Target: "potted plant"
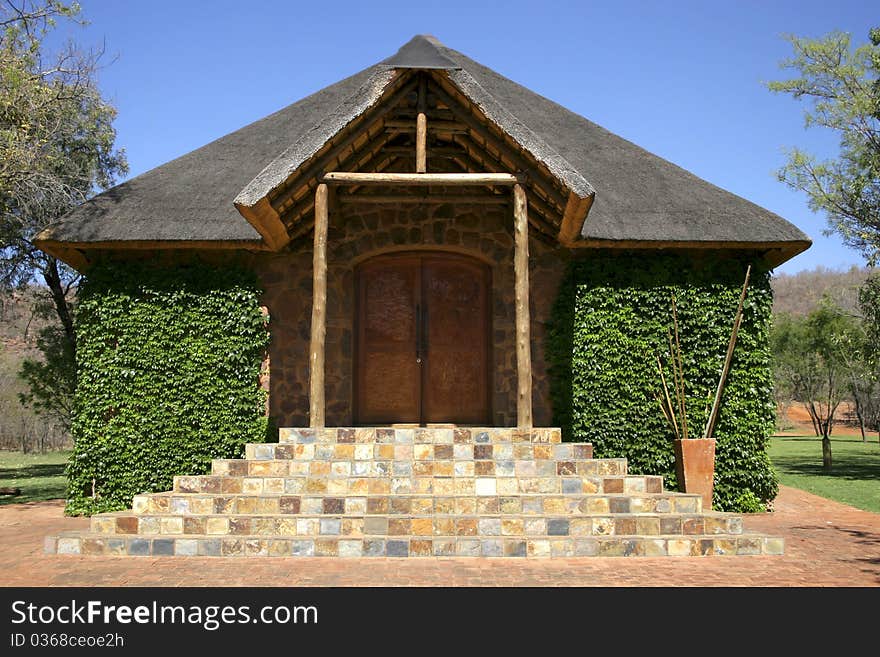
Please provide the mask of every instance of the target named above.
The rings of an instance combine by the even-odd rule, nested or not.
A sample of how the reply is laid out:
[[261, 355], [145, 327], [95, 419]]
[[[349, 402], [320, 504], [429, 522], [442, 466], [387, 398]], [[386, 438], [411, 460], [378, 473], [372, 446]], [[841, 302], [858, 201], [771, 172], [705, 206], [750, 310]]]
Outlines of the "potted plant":
[[743, 306], [750, 276], [750, 265], [746, 273], [722, 370], [709, 415], [701, 436], [696, 437], [688, 432], [685, 384], [681, 354], [675, 296], [672, 297], [673, 332], [667, 331], [670, 353], [672, 358], [673, 394], [671, 396], [659, 354], [656, 358], [664, 395], [657, 397], [665, 418], [673, 428], [676, 475], [681, 492], [701, 494], [703, 501], [703, 510], [711, 509], [714, 479], [716, 442], [713, 436], [723, 390], [729, 370], [738, 333], [742, 319]]

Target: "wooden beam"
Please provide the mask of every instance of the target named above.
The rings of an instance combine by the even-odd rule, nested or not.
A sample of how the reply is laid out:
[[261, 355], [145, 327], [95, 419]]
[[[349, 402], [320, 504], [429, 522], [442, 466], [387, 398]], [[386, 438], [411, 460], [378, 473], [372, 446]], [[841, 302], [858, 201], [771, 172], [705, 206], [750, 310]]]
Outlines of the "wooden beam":
[[515, 279], [515, 311], [517, 366], [517, 426], [521, 429], [531, 429], [533, 425], [532, 414], [532, 382], [530, 326], [529, 290], [528, 212], [526, 192], [522, 185], [516, 184], [513, 188], [513, 208], [515, 247], [514, 259]]
[[[431, 120], [431, 131], [439, 132], [460, 131], [468, 130], [465, 124], [455, 121]], [[415, 128], [412, 122], [406, 119], [385, 119], [384, 126], [389, 129], [399, 130], [406, 132], [412, 132]]]
[[506, 195], [430, 195], [422, 194], [414, 195], [410, 194], [390, 195], [357, 195], [347, 194], [338, 196], [339, 201], [343, 203], [360, 204], [358, 203], [372, 204], [395, 203], [425, 203], [442, 204], [451, 203], [495, 205], [500, 204], [506, 205], [510, 202]]
[[[358, 168], [371, 161], [388, 141], [389, 137], [385, 133], [379, 132], [377, 136], [362, 147], [353, 152], [339, 162], [340, 168]], [[310, 191], [310, 180], [305, 185], [305, 194], [298, 200], [290, 197], [290, 203], [283, 208], [280, 214], [282, 222], [288, 227], [296, 223], [298, 219], [312, 209], [314, 205], [314, 193]], [[365, 158], [366, 154], [370, 156]], [[316, 186], [318, 181], [315, 181]]]
[[263, 197], [254, 206], [246, 206], [238, 203], [234, 204], [240, 213], [254, 228], [259, 233], [270, 250], [277, 251], [287, 244], [289, 240], [286, 229], [278, 213], [272, 206], [267, 197]]
[[416, 119], [416, 173], [426, 173], [427, 169], [427, 119], [425, 111], [426, 107], [426, 79], [421, 75], [419, 84], [418, 107], [418, 113]]
[[[431, 85], [430, 91], [436, 95], [469, 129], [487, 141], [491, 141], [497, 144], [498, 138], [491, 133], [489, 129], [458, 101], [455, 100], [440, 87], [439, 82]], [[539, 177], [532, 173], [534, 165], [508, 145], [504, 150], [504, 154], [514, 163], [516, 167], [534, 178]], [[547, 190], [553, 198], [552, 200], [561, 207], [564, 207], [567, 199], [557, 189]], [[553, 176], [549, 172], [544, 177], [553, 180]]]
[[370, 173], [336, 171], [325, 174], [322, 179], [323, 183], [334, 184], [381, 185], [385, 186], [400, 185], [430, 185], [453, 186], [500, 185], [516, 185], [519, 179], [516, 175], [505, 173]]
[[325, 350], [326, 326], [327, 262], [328, 203], [328, 187], [324, 184], [318, 184], [315, 196], [315, 220], [313, 266], [313, 291], [310, 344], [310, 428], [321, 428], [325, 426]]
[[559, 241], [564, 245], [569, 246], [574, 242], [580, 238], [582, 228], [588, 212], [593, 200], [592, 196], [586, 198], [582, 198], [571, 192], [564, 212], [558, 235]]
[[296, 177], [285, 182], [282, 186], [284, 190], [273, 196], [272, 201], [273, 205], [280, 207], [284, 206], [288, 198], [293, 195], [303, 181], [308, 181], [320, 175], [343, 151], [354, 143], [364, 132], [362, 125], [367, 124], [367, 132], [374, 125], [379, 124], [387, 113], [410, 92], [417, 88], [418, 81], [414, 78], [408, 81], [399, 89], [356, 120], [347, 129], [349, 133], [336, 144], [330, 146], [328, 150], [313, 157], [313, 163], [305, 169], [300, 168], [301, 172]]

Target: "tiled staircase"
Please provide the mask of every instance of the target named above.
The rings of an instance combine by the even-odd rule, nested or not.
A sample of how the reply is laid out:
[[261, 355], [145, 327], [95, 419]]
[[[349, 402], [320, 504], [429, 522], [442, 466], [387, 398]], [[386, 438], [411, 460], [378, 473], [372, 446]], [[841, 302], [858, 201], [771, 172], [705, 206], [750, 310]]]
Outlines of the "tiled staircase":
[[679, 556], [783, 554], [783, 539], [743, 534], [739, 515], [702, 511], [701, 496], [664, 491], [661, 476], [628, 475], [626, 459], [593, 459], [590, 444], [560, 443], [559, 429], [397, 428], [340, 428], [336, 429], [281, 429], [279, 444], [247, 444], [245, 459], [213, 461], [211, 475], [175, 477], [173, 491], [134, 496], [133, 510], [94, 515], [89, 532], [72, 532], [46, 539], [46, 552], [62, 554], [393, 557], [420, 556], [543, 557], [564, 556]]

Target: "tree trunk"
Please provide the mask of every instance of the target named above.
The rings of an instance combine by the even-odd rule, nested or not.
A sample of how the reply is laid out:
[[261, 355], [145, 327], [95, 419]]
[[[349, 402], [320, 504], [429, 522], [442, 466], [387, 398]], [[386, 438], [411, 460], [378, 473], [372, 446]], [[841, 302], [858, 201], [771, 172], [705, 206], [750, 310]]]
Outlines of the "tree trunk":
[[861, 406], [858, 395], [854, 395], [854, 402], [855, 410], [859, 424], [862, 440], [863, 442], [867, 442], [865, 426], [863, 415], [861, 411]]
[[822, 438], [822, 448], [823, 466], [823, 470], [830, 471], [832, 468], [832, 451], [830, 439], [826, 432]]
[[804, 406], [808, 411], [815, 434], [818, 437], [822, 435], [818, 415], [815, 409], [813, 402], [808, 403], [810, 404], [805, 403]]
[[58, 268], [58, 260], [51, 256], [46, 258], [46, 263], [45, 267], [42, 271], [44, 279], [50, 290], [53, 303], [58, 317], [63, 327], [65, 335], [70, 345], [71, 352], [75, 357], [76, 349], [76, 341], [75, 330], [72, 316], [68, 302], [66, 297]]

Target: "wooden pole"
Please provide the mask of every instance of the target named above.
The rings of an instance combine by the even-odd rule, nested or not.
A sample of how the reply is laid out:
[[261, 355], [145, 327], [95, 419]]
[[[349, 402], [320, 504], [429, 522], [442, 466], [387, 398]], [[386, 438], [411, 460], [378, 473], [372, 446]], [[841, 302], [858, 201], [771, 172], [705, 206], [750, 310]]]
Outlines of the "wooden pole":
[[386, 186], [411, 185], [477, 186], [486, 185], [513, 185], [519, 182], [517, 175], [504, 173], [383, 173], [333, 171], [327, 173], [321, 178], [321, 183], [332, 184], [380, 185]]
[[720, 401], [729, 371], [738, 334], [742, 319], [743, 308], [750, 276], [751, 265], [748, 265], [742, 290], [725, 359], [721, 376], [718, 385], [712, 408], [704, 431], [704, 438], [711, 438], [715, 427], [720, 406]]
[[426, 173], [427, 169], [427, 130], [426, 107], [426, 81], [423, 75], [419, 83], [418, 109], [416, 131], [416, 173]]
[[313, 265], [313, 291], [310, 346], [310, 428], [321, 428], [325, 427], [325, 357], [327, 262], [326, 258], [328, 223], [328, 188], [326, 184], [319, 184], [316, 188]]
[[513, 188], [513, 197], [515, 249], [514, 259], [515, 281], [515, 309], [517, 368], [517, 423], [519, 429], [531, 429], [533, 425], [532, 414], [532, 389], [529, 292], [528, 214], [527, 199], [524, 187], [517, 183]]

